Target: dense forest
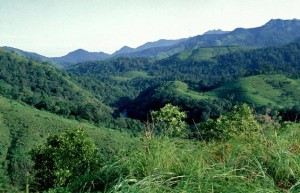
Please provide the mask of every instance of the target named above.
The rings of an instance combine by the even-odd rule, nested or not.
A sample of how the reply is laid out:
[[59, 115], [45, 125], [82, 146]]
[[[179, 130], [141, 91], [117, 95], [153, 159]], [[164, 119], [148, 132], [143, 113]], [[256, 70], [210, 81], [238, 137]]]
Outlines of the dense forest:
[[111, 109], [102, 103], [100, 99], [85, 91], [72, 82], [68, 74], [46, 63], [38, 63], [15, 55], [4, 51], [0, 49], [0, 63], [1, 67], [0, 76], [1, 80], [0, 87], [1, 87], [0, 92], [5, 97], [20, 101], [35, 107], [38, 109], [43, 109], [63, 116], [89, 120], [98, 123], [109, 120], [111, 116]]

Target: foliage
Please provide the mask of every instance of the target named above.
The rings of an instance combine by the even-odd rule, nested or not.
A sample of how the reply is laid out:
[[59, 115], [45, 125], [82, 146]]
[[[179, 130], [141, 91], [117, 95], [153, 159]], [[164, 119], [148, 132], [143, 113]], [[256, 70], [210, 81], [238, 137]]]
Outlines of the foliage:
[[153, 87], [149, 88], [142, 92], [136, 99], [129, 103], [129, 105], [125, 107], [127, 113], [129, 117], [146, 121], [148, 115], [150, 111], [157, 110], [169, 103], [176, 106], [179, 106], [181, 110], [187, 112], [187, 118], [186, 120], [188, 124], [192, 124], [197, 123], [201, 121], [205, 121], [210, 118], [216, 119], [222, 114], [226, 112], [231, 108], [232, 104], [229, 100], [223, 99], [219, 99], [216, 97], [210, 96], [206, 97], [205, 94], [188, 89], [186, 84], [178, 81], [172, 81], [157, 87]]
[[35, 163], [34, 168], [36, 171], [36, 179], [40, 186], [44, 188], [63, 186], [75, 180], [79, 176], [84, 174], [89, 173], [93, 170], [98, 168], [99, 163], [97, 151], [96, 147], [94, 143], [81, 128], [76, 130], [69, 130], [57, 135], [54, 135], [47, 138], [46, 144], [37, 148], [32, 150], [32, 158]]
[[111, 119], [111, 108], [103, 104], [99, 99], [80, 87], [69, 77], [67, 73], [52, 66], [46, 63], [38, 63], [11, 53], [6, 52], [0, 49], [0, 93], [1, 95], [30, 105], [36, 108], [45, 110], [68, 117], [74, 117], [78, 119], [83, 119], [99, 123], [109, 122]]
[[184, 120], [186, 117], [186, 113], [179, 111], [179, 107], [171, 105], [172, 104], [167, 104], [162, 108], [158, 111], [152, 111], [151, 114], [154, 123], [157, 127], [159, 133], [164, 135], [167, 136], [177, 136], [183, 133], [186, 127], [186, 122], [185, 124]]
[[224, 115], [222, 115], [215, 121], [211, 119], [204, 123], [200, 123], [199, 127], [200, 129], [201, 137], [204, 139], [215, 139], [224, 140], [236, 137], [237, 136], [244, 136], [246, 140], [250, 136], [255, 132], [260, 131], [261, 128], [254, 116], [252, 110], [247, 104], [243, 104], [238, 106], [234, 106], [232, 111]]

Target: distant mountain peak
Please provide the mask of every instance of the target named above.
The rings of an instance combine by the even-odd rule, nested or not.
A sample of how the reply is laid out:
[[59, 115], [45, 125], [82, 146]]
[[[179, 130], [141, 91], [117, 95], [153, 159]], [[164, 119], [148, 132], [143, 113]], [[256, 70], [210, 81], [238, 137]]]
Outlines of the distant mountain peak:
[[87, 53], [88, 51], [80, 48], [80, 49], [75, 50], [68, 53], [67, 55], [74, 54], [83, 53]]
[[[174, 40], [161, 39], [156, 41], [150, 42], [148, 42], [142, 45], [135, 48], [131, 48], [127, 46], [125, 46], [120, 49], [114, 53], [113, 52], [113, 56], [128, 56], [131, 54], [135, 55], [136, 56], [142, 53], [146, 53], [148, 51], [152, 49], [166, 47], [174, 45], [179, 43], [187, 39], [188, 38], [184, 38], [180, 39]], [[146, 55], [141, 54], [144, 56]]]
[[272, 19], [268, 21], [264, 26], [272, 26], [280, 24], [284, 22], [288, 22], [287, 21], [280, 19]]
[[290, 24], [299, 23], [300, 21], [299, 19], [295, 19], [295, 18], [290, 20], [276, 19], [272, 19], [268, 21], [265, 25], [266, 26], [272, 26], [282, 24], [287, 24], [285, 25]]
[[134, 51], [134, 48], [132, 48], [128, 46], [124, 46], [118, 50], [116, 52], [115, 51], [113, 55], [124, 54], [130, 53]]
[[219, 34], [223, 34], [228, 33], [228, 31], [224, 31], [220, 29], [212, 29], [214, 30], [210, 30], [204, 33], [203, 35]]
[[78, 49], [73, 52], [75, 52], [82, 51], [87, 52], [87, 51], [81, 48]]
[[86, 50], [79, 48], [81, 49], [78, 49], [68, 53], [67, 55], [60, 57], [53, 57], [52, 59], [55, 61], [62, 63], [66, 66], [70, 64], [74, 64], [83, 62], [87, 61], [98, 60], [103, 60], [109, 57], [109, 54], [108, 54], [101, 52], [90, 52]]

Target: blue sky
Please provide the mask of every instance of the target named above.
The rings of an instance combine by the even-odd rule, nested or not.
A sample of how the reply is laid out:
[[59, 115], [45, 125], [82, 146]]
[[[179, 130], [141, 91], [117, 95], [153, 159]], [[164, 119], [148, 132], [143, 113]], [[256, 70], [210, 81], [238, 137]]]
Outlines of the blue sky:
[[212, 29], [232, 30], [238, 27], [250, 28], [262, 25], [272, 18], [292, 19], [295, 18], [300, 19], [300, 0], [0, 0], [0, 46], [9, 46], [38, 53], [47, 56], [62, 56], [73, 50], [80, 48], [90, 51], [103, 51], [108, 53], [112, 53], [125, 45], [132, 47], [136, 47], [146, 42], [153, 41], [160, 39], [177, 39], [201, 34]]

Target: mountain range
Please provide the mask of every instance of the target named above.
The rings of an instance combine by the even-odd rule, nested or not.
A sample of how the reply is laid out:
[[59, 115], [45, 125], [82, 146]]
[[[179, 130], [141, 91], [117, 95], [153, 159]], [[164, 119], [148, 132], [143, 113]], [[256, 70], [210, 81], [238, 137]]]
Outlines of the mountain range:
[[78, 63], [87, 62], [85, 61], [103, 60], [115, 57], [138, 57], [165, 58], [185, 50], [191, 50], [204, 47], [225, 46], [230, 46], [237, 45], [258, 48], [256, 47], [274, 46], [286, 44], [300, 37], [300, 20], [296, 19], [288, 20], [276, 19], [272, 19], [264, 25], [256, 28], [237, 28], [232, 31], [210, 30], [203, 34], [192, 37], [173, 40], [162, 39], [157, 41], [146, 43], [136, 48], [131, 48], [126, 45], [112, 54], [107, 54], [103, 52], [89, 52], [83, 49], [78, 49], [67, 54], [67, 55], [59, 57], [47, 57], [34, 53], [24, 51], [14, 48], [8, 47], [4, 47], [5, 50], [16, 53], [34, 60], [51, 63], [56, 66], [65, 67]]

